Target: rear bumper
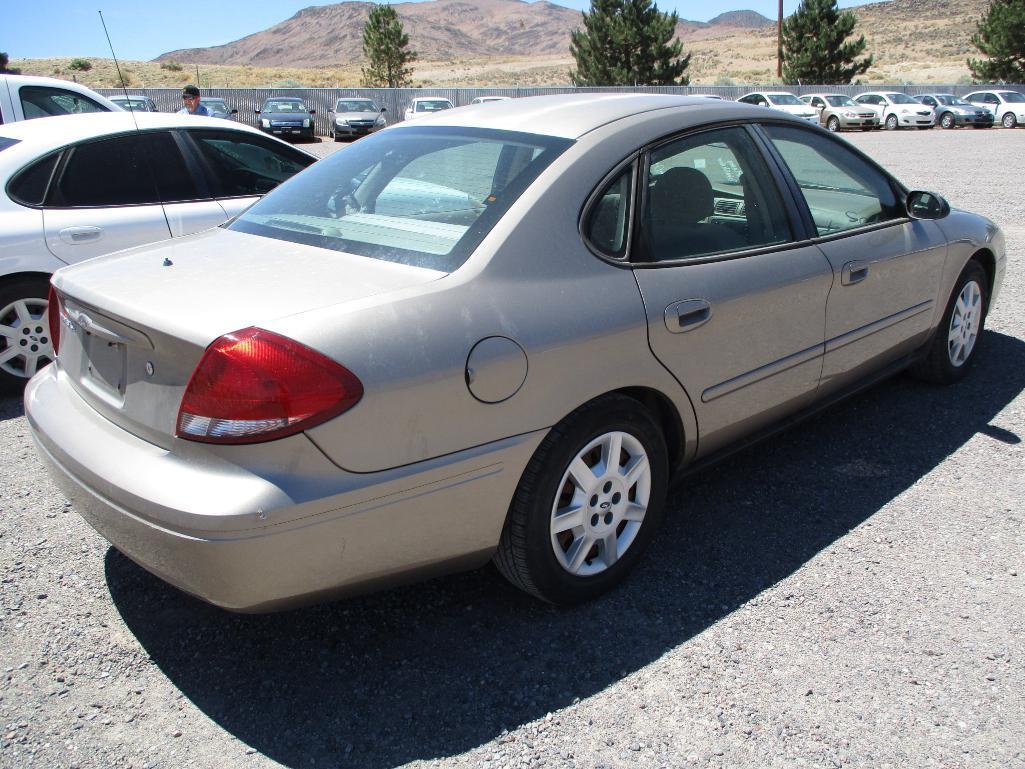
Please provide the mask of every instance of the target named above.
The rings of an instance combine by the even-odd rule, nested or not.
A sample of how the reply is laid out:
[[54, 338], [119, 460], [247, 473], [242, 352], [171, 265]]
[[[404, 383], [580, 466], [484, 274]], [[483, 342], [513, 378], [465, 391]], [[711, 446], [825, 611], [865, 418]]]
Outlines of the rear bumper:
[[[545, 431], [515, 437], [432, 461], [376, 473], [352, 474], [333, 466], [304, 435], [283, 439], [252, 453], [242, 450], [234, 463], [229, 452], [206, 452], [205, 447], [185, 442], [180, 453], [155, 446], [110, 423], [81, 400], [65, 376], [52, 364], [30, 381], [25, 394], [26, 413], [39, 452], [59, 486], [85, 520], [120, 551], [162, 579], [210, 603], [235, 611], [267, 611], [481, 565], [494, 553], [517, 480]], [[270, 460], [269, 446], [280, 458], [279, 466]]]

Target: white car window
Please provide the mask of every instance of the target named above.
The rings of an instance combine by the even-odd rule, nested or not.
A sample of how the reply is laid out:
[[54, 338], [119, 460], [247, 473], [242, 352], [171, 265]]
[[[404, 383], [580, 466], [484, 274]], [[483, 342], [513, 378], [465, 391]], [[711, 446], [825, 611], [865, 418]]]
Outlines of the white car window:
[[50, 116], [109, 111], [107, 108], [81, 94], [58, 88], [39, 86], [22, 86], [19, 91], [24, 116], [26, 120]]

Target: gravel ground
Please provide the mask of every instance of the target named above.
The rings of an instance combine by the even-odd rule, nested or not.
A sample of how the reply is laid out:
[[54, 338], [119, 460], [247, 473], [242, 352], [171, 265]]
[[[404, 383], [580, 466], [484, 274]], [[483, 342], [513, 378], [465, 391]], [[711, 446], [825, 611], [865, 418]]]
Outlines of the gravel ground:
[[[391, 767], [399, 765], [461, 767], [1025, 767], [1025, 537], [1023, 533], [1025, 389], [1025, 234], [1021, 198], [1025, 131], [938, 131], [850, 136], [911, 186], [936, 189], [958, 205], [987, 215], [1005, 227], [1009, 253], [1008, 281], [990, 317], [983, 356], [966, 382], [943, 390], [898, 377], [690, 480], [672, 494], [666, 525], [641, 568], [623, 588], [592, 605], [556, 611], [516, 593], [491, 568], [345, 602], [271, 616], [235, 616], [201, 604], [148, 575], [108, 546], [70, 509], [36, 460], [19, 400], [0, 401], [0, 442], [9, 467], [0, 480], [0, 764], [5, 767]], [[342, 146], [324, 142], [309, 147], [323, 155]]]

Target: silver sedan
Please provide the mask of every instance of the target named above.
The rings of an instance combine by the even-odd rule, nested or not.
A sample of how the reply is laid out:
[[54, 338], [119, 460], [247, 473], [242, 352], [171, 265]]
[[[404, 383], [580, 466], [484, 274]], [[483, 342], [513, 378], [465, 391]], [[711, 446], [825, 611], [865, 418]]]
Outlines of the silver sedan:
[[454, 110], [383, 130], [301, 172], [222, 228], [61, 269], [53, 278], [50, 319], [57, 359], [30, 382], [24, 399], [40, 453], [77, 509], [118, 550], [182, 589], [231, 610], [261, 611], [493, 562], [514, 584], [550, 603], [568, 604], [593, 598], [623, 580], [657, 532], [670, 478], [904, 367], [934, 383], [960, 380], [978, 353], [986, 314], [1005, 273], [1004, 240], [993, 222], [949, 207], [936, 193], [908, 190], [862, 153], [805, 120], [747, 105], [670, 95], [584, 95], [520, 99]]

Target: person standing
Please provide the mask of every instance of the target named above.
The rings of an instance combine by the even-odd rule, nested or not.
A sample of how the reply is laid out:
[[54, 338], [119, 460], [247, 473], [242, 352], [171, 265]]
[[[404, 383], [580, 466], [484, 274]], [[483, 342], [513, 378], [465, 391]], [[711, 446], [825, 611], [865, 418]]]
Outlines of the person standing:
[[197, 86], [190, 84], [184, 87], [182, 91], [182, 98], [185, 106], [177, 112], [180, 114], [188, 114], [206, 116], [212, 116], [212, 114], [206, 106], [201, 104], [200, 92]]

